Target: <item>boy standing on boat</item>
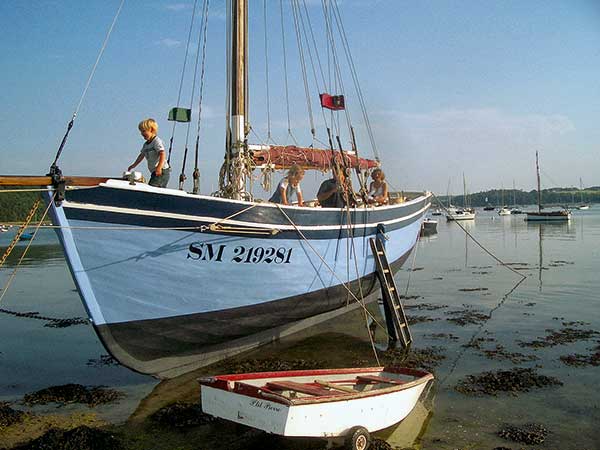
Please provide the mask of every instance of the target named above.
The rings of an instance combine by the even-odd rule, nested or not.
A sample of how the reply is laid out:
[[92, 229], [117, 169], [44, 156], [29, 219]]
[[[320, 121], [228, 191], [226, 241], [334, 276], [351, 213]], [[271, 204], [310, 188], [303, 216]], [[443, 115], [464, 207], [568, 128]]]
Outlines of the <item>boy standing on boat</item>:
[[137, 158], [133, 164], [128, 167], [128, 172], [135, 168], [145, 157], [151, 174], [149, 185], [163, 188], [167, 186], [169, 179], [171, 170], [166, 160], [166, 154], [164, 145], [162, 140], [157, 136], [158, 126], [154, 119], [150, 118], [140, 122], [138, 128], [145, 142]]

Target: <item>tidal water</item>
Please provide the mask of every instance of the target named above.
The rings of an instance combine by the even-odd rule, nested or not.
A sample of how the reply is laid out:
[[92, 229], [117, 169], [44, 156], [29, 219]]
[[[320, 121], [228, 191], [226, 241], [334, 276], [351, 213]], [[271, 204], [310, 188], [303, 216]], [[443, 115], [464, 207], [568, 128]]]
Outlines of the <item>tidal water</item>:
[[[420, 239], [415, 252], [395, 279], [406, 297], [407, 314], [415, 323], [411, 327], [415, 349], [429, 349], [441, 356], [434, 368], [435, 382], [410, 416], [402, 424], [379, 435], [396, 448], [445, 449], [482, 449], [507, 448], [600, 450], [600, 388], [600, 365], [593, 355], [600, 350], [600, 206], [586, 211], [575, 211], [570, 223], [526, 223], [523, 215], [499, 216], [495, 213], [479, 211], [474, 222], [458, 224], [437, 215], [438, 233]], [[125, 393], [120, 402], [96, 407], [92, 412], [111, 423], [124, 423], [177, 384], [177, 380], [165, 383], [106, 362], [105, 351], [89, 323], [55, 328], [51, 319], [82, 318], [86, 316], [53, 230], [40, 230], [0, 303], [0, 401], [10, 402], [17, 408], [28, 409], [19, 402], [24, 394], [51, 386], [72, 383], [109, 386]], [[354, 313], [310, 331], [311, 337], [299, 336], [288, 342], [271, 345], [245, 358], [311, 359], [331, 362], [332, 366], [376, 363], [370, 349], [362, 315]], [[519, 367], [536, 369], [538, 374], [557, 378], [564, 384], [508, 394], [469, 396], [454, 389], [466, 376]], [[542, 445], [526, 445], [500, 438], [498, 431], [507, 425], [520, 426], [533, 422], [549, 430]], [[1, 287], [10, 279], [26, 242], [21, 242], [0, 270]], [[36, 413], [68, 414], [88, 408], [77, 404], [61, 408], [52, 405], [34, 408]], [[588, 332], [585, 339], [551, 341], [547, 338], [568, 328]], [[0, 253], [4, 252], [15, 230], [0, 234]], [[349, 356], [338, 348], [352, 346], [354, 342], [362, 350]], [[192, 376], [181, 380], [179, 391], [190, 392], [181, 384], [196, 382]], [[549, 341], [553, 345], [529, 346], [533, 341]], [[208, 434], [230, 433], [216, 427]], [[383, 332], [378, 332], [379, 344], [385, 342]], [[448, 319], [465, 318], [462, 323]], [[576, 366], [565, 361], [579, 361]]]

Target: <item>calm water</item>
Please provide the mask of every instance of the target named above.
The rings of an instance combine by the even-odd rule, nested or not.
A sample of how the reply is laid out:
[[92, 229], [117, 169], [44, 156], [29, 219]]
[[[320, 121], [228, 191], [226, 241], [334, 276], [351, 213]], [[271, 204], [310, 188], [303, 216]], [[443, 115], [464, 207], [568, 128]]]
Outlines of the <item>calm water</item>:
[[[503, 216], [479, 211], [475, 222], [462, 224], [485, 248], [526, 278], [520, 285], [521, 277], [493, 259], [468, 237], [458, 225], [438, 216], [438, 234], [420, 239], [415, 257], [396, 278], [402, 290], [420, 298], [408, 300], [408, 306], [427, 304], [425, 308], [408, 308], [408, 316], [424, 316], [430, 320], [411, 326], [416, 348], [436, 347], [446, 357], [435, 370], [436, 381], [428, 396], [399, 428], [386, 432], [389, 443], [400, 447], [417, 445], [424, 449], [490, 449], [501, 446], [519, 448], [520, 444], [503, 440], [495, 435], [503, 424], [539, 423], [551, 431], [541, 448], [585, 450], [600, 449], [597, 427], [600, 422], [600, 367], [570, 367], [561, 362], [560, 356], [577, 353], [588, 355], [600, 342], [600, 338], [538, 349], [519, 347], [519, 343], [545, 338], [549, 330], [561, 330], [566, 322], [578, 322], [571, 327], [600, 331], [600, 277], [598, 272], [600, 257], [600, 207], [586, 211], [577, 211], [569, 224], [530, 224], [523, 221], [524, 216]], [[93, 409], [103, 418], [121, 423], [164, 388], [165, 384], [118, 366], [108, 366], [97, 363], [105, 352], [89, 325], [77, 325], [65, 328], [47, 328], [46, 321], [0, 314], [0, 401], [17, 401], [26, 393], [49, 386], [70, 383], [112, 386], [126, 393], [126, 397], [118, 404]], [[52, 231], [43, 229], [1, 303], [0, 308], [58, 318], [84, 317], [84, 312], [57, 242]], [[493, 397], [468, 397], [453, 390], [456, 383], [467, 375], [514, 367], [535, 367], [539, 373], [560, 379], [565, 385], [537, 390], [513, 396], [503, 394]], [[308, 350], [297, 350], [293, 355], [324, 360], [332, 333], [344, 333], [363, 342], [367, 340], [360, 315], [356, 314], [343, 321], [327, 324], [317, 331]], [[481, 336], [483, 349], [492, 349], [499, 345], [507, 352], [534, 356], [536, 360], [517, 363], [489, 358], [480, 350], [463, 346]], [[447, 320], [450, 313], [467, 309], [492, 316], [487, 321], [460, 326]], [[16, 260], [11, 257], [0, 271], [2, 286], [12, 272]], [[276, 344], [263, 351], [284, 358], [288, 356], [284, 346]], [[0, 248], [7, 245], [13, 233], [0, 233]]]

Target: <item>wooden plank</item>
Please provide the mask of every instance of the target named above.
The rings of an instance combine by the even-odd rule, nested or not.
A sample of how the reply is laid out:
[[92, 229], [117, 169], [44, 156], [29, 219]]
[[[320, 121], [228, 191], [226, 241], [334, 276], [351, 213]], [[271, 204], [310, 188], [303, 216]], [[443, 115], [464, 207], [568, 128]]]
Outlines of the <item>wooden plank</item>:
[[[0, 175], [0, 186], [45, 186], [53, 184], [50, 176], [34, 176], [12, 175]], [[78, 176], [66, 176], [62, 178], [68, 186], [94, 186], [104, 182], [110, 179], [122, 179], [119, 177], [100, 177]]]
[[357, 391], [352, 388], [347, 386], [343, 386], [338, 384], [322, 380], [314, 380], [315, 383], [322, 386], [327, 387], [348, 393], [356, 393]]
[[357, 376], [357, 381], [362, 382], [369, 382], [391, 384], [405, 384], [405, 382], [404, 381], [396, 380], [384, 377], [377, 376], [371, 375], [366, 375], [364, 376]]
[[335, 394], [328, 390], [306, 384], [298, 383], [291, 381], [276, 381], [274, 382], [269, 382], [264, 386], [268, 389], [273, 390], [287, 390], [294, 391], [311, 395], [318, 396], [334, 395]]

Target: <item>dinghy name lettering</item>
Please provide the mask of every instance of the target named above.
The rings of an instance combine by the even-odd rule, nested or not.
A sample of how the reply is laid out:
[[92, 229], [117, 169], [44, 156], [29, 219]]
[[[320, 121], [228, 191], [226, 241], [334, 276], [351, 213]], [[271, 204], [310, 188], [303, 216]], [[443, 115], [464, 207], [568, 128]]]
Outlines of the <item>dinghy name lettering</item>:
[[258, 400], [255, 399], [250, 402], [250, 406], [260, 408], [267, 410], [271, 410], [274, 411], [279, 412], [282, 410], [281, 409], [269, 403], [266, 403], [262, 401]]

